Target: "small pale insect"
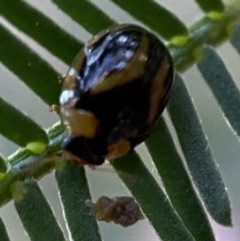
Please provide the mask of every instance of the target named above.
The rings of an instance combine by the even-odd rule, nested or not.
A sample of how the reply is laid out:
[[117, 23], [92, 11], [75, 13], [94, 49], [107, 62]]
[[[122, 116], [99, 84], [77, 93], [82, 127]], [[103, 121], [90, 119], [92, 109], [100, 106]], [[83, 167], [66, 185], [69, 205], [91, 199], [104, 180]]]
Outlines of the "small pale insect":
[[60, 113], [67, 135], [62, 144], [63, 149], [71, 155], [74, 161], [80, 164], [101, 165], [105, 159], [113, 160], [124, 155], [147, 138], [165, 107], [169, 96], [174, 74], [172, 60], [165, 46], [155, 35], [140, 26], [124, 24], [115, 26], [103, 31], [89, 40], [85, 47], [80, 51], [66, 75], [63, 79], [62, 89], [60, 97]]

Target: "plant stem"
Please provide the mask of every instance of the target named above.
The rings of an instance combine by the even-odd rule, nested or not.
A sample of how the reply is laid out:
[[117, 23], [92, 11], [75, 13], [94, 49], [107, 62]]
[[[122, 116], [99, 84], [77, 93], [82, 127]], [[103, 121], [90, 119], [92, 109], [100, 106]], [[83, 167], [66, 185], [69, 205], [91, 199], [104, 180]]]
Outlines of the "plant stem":
[[214, 46], [220, 45], [224, 41], [230, 38], [234, 32], [234, 24], [240, 17], [240, 10], [227, 9], [223, 14], [222, 17], [216, 20], [212, 19], [205, 15], [195, 22], [189, 29], [190, 33], [190, 37], [188, 41], [185, 45], [181, 47], [177, 47], [170, 44], [168, 46], [170, 52], [175, 64], [176, 69], [180, 72], [183, 72], [196, 62], [200, 61], [203, 55], [202, 52], [202, 47], [205, 43]]

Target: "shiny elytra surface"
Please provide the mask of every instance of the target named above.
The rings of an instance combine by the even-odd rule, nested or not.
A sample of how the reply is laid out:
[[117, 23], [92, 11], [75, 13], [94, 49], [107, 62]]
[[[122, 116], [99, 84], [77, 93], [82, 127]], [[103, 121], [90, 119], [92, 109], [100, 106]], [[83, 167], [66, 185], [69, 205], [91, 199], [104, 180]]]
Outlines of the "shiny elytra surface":
[[162, 42], [154, 35], [148, 31], [138, 26], [125, 24], [115, 26], [100, 33], [92, 38], [79, 53], [63, 80], [63, 88], [60, 96], [61, 112], [62, 121], [67, 133], [62, 145], [64, 149], [72, 155], [74, 160], [83, 164], [87, 163], [98, 165], [103, 163], [105, 159], [113, 159], [124, 155], [130, 150], [146, 139], [163, 110], [167, 102], [172, 84], [173, 78], [173, 69], [171, 57]]

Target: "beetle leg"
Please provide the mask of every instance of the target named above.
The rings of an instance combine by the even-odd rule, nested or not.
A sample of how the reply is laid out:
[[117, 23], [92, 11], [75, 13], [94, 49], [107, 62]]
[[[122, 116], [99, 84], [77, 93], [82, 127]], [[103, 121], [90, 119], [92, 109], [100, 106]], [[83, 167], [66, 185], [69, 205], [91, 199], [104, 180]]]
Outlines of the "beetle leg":
[[56, 104], [53, 105], [49, 107], [49, 111], [52, 112], [59, 114], [60, 112], [60, 106], [58, 105], [54, 105]]
[[109, 162], [113, 161], [113, 159], [123, 156], [129, 152], [131, 148], [131, 146], [128, 140], [123, 138], [120, 139], [120, 140], [115, 143], [112, 144], [108, 146], [108, 155], [107, 153], [106, 158], [112, 160]]
[[58, 80], [61, 85], [64, 81], [66, 77], [66, 75], [60, 75], [62, 76], [58, 76]]

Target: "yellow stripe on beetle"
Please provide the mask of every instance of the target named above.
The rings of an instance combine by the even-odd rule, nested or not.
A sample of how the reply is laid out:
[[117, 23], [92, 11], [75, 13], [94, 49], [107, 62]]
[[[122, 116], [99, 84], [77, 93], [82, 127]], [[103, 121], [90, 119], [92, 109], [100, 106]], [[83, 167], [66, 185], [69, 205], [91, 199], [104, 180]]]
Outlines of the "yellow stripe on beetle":
[[62, 107], [61, 109], [61, 113], [63, 124], [68, 134], [73, 135], [79, 137], [85, 137], [90, 139], [94, 138], [97, 132], [99, 124], [99, 120], [97, 119], [93, 113], [83, 110], [70, 108], [66, 108]]
[[166, 98], [166, 94], [169, 90], [169, 86], [163, 86], [165, 85], [165, 81], [169, 72], [170, 63], [169, 62], [168, 58], [164, 57], [159, 67], [159, 69], [152, 82], [152, 84], [150, 92], [150, 98], [149, 117], [149, 124], [151, 125], [156, 121], [156, 117], [158, 113], [159, 107], [160, 105], [161, 107], [161, 102], [165, 102]]

